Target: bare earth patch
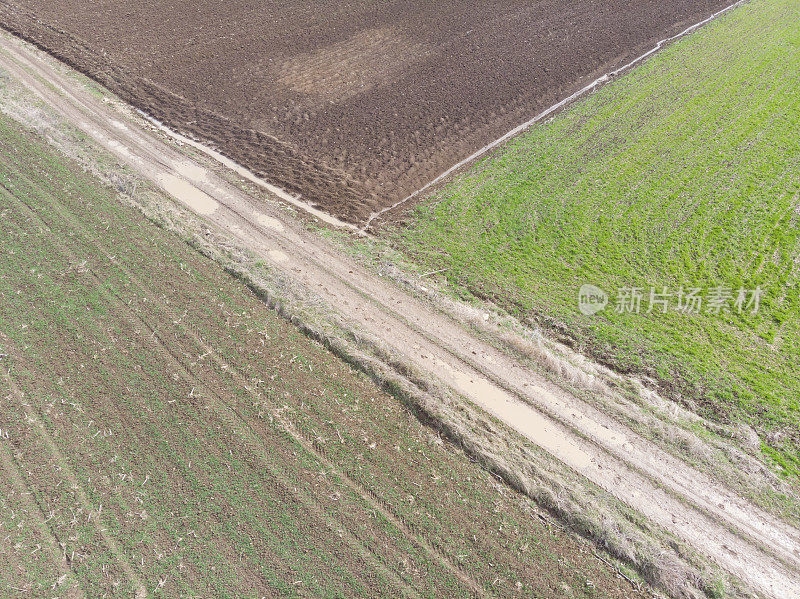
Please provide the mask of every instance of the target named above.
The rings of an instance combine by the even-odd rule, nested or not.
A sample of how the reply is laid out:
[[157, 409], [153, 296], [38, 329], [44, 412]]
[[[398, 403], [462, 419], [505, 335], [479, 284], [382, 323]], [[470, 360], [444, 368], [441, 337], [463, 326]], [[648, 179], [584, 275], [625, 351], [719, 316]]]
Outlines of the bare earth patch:
[[37, 0], [1, 0], [0, 25], [38, 45], [113, 90], [125, 100], [177, 130], [209, 142], [231, 158], [270, 181], [349, 222], [362, 224], [371, 214], [409, 195], [460, 161], [608, 71], [651, 49], [653, 45], [731, 4], [731, 0], [694, 0], [577, 2], [566, 0], [403, 2], [264, 2], [257, 0], [196, 0], [191, 3], [126, 0], [41, 2]]

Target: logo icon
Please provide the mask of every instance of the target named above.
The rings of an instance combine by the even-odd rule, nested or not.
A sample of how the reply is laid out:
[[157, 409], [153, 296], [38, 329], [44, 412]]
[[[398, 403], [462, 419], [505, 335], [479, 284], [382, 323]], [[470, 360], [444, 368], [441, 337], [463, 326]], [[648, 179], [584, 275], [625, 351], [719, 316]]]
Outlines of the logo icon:
[[605, 309], [608, 304], [608, 294], [603, 290], [596, 286], [589, 284], [585, 284], [580, 287], [578, 298], [578, 306], [581, 313], [585, 315], [590, 316], [598, 313]]

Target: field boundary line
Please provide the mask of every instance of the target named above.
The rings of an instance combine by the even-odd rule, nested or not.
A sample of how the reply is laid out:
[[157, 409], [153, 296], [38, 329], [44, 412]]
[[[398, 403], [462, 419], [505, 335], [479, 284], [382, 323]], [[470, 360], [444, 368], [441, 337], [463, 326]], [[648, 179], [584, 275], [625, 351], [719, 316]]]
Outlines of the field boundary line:
[[697, 30], [733, 9], [750, 0], [738, 0], [726, 7], [697, 23], [688, 27], [679, 33], [658, 41], [654, 47], [620, 67], [602, 75], [572, 94], [542, 111], [532, 118], [503, 135], [454, 165], [413, 193], [401, 200], [372, 214], [360, 230], [364, 234], [374, 221], [386, 213], [412, 200], [465, 166], [480, 158], [498, 146], [525, 131], [533, 125], [584, 96], [588, 94], [642, 62], [669, 44]]

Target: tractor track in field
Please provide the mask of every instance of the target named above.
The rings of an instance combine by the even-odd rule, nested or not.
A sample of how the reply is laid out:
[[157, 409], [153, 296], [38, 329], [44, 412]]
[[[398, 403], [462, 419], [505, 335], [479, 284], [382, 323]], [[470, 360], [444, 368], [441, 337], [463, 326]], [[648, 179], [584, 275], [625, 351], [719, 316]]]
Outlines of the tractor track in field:
[[[329, 458], [324, 450], [295, 428], [290, 421], [278, 416], [281, 426], [294, 441], [340, 478], [348, 488], [405, 535], [467, 587], [475, 597], [487, 596], [482, 587], [446, 555], [411, 528], [378, 498]], [[258, 433], [253, 429], [248, 420], [234, 405], [229, 404], [211, 384], [185, 364], [163, 339], [164, 335], [139, 316], [121, 297], [104, 286], [102, 279], [90, 268], [88, 272], [98, 290], [136, 327], [146, 332], [145, 336], [172, 367], [181, 372], [188, 385], [197, 380], [198, 392], [205, 388], [214, 399], [213, 406], [224, 418], [237, 422], [244, 429], [250, 431], [249, 440], [258, 446]], [[190, 323], [182, 322], [178, 313], [167, 304], [132, 272], [122, 264], [116, 263], [117, 267], [144, 297], [150, 298], [148, 303], [164, 312], [179, 332], [189, 338], [202, 353], [210, 358], [221, 372], [226, 373], [257, 402], [271, 405], [274, 410], [281, 407], [266, 399], [248, 384], [246, 378], [232, 365], [223, 359], [193, 328]], [[377, 566], [408, 597], [419, 597], [418, 593], [387, 567], [378, 555], [374, 554], [366, 544], [344, 526], [340, 526], [351, 543], [359, 546], [362, 556], [375, 561]], [[57, 202], [50, 206], [70, 229], [83, 238], [102, 255], [107, 253], [101, 242], [77, 222], [77, 216], [61, 203]], [[327, 520], [333, 520], [314, 497], [297, 497], [318, 515]], [[25, 204], [17, 202], [31, 217], [49, 230], [53, 228], [41, 215]], [[55, 238], [53, 243], [76, 264], [80, 260]], [[269, 460], [265, 457], [266, 447], [257, 453], [265, 469], [270, 470]], [[285, 485], [286, 490], [291, 493], [291, 489]], [[275, 480], [281, 485], [278, 475]]]
[[[52, 436], [33, 408], [25, 402], [23, 392], [13, 380], [10, 372], [3, 370], [2, 377], [19, 403], [23, 407], [26, 418], [34, 427], [50, 453], [61, 467], [65, 477], [75, 491], [79, 502], [88, 513], [92, 513], [95, 509], [84, 490]], [[126, 577], [136, 590], [136, 599], [141, 599], [147, 596], [146, 588], [141, 579], [119, 546], [106, 529], [101, 527], [98, 519], [94, 519], [93, 524], [95, 530], [118, 563]]]
[[[66, 578], [74, 573], [72, 566], [67, 562], [66, 557], [59, 546], [61, 539], [52, 526], [48, 526], [48, 521], [43, 507], [22, 475], [19, 463], [13, 452], [7, 443], [0, 442], [0, 471], [6, 471], [4, 477], [8, 482], [19, 494], [30, 515], [36, 518], [35, 526], [39, 531], [42, 544], [46, 546], [45, 551], [49, 551], [56, 568], [60, 575]], [[10, 396], [18, 400], [21, 398], [11, 378], [10, 374], [7, 370], [0, 378], [7, 384]], [[85, 594], [80, 587], [75, 587], [67, 594], [68, 599], [85, 599]], [[60, 586], [60, 579], [54, 583], [53, 590]]]
[[0, 40], [0, 65], [54, 109], [100, 145], [218, 229], [263, 257], [265, 261], [319, 296], [359, 328], [383, 339], [388, 349], [402, 356], [409, 364], [437, 379], [660, 527], [672, 533], [765, 596], [783, 599], [800, 597], [800, 532], [737, 496], [728, 488], [663, 451], [658, 446], [518, 363], [418, 299], [370, 273], [278, 211], [260, 203], [92, 95], [18, 41], [5, 37]]
[[[212, 383], [193, 371], [169, 345], [163, 338], [163, 333], [155, 329], [143, 319], [118, 295], [104, 287], [102, 279], [90, 267], [87, 271], [98, 291], [136, 328], [145, 332], [144, 336], [170, 367], [181, 374], [187, 384], [195, 386], [200, 396], [206, 395], [213, 400], [211, 404], [223, 419], [231, 423], [232, 427], [248, 431], [247, 442], [254, 449], [253, 454], [267, 471], [273, 471], [268, 458], [268, 448], [261, 446], [258, 434], [235, 406], [226, 401]], [[477, 596], [485, 596], [480, 586], [425, 540], [416, 535], [389, 510], [380, 503], [317, 448], [313, 441], [300, 434], [289, 422], [279, 418], [281, 425], [290, 437], [343, 480], [345, 484], [373, 509], [377, 511], [459, 579]], [[348, 543], [390, 581], [404, 597], [420, 597], [410, 585], [384, 564], [382, 559], [361, 539], [334, 517], [328, 514], [318, 499], [293, 489], [282, 481], [278, 473], [272, 472], [276, 482], [334, 530], [341, 530]], [[224, 372], [228, 374], [256, 400], [266, 404], [265, 398], [250, 388], [245, 379], [236, 369], [219, 357], [212, 346], [205, 342], [192, 329], [191, 325], [181, 323], [174, 326], [186, 336]], [[143, 293], [176, 323], [180, 316], [157, 299], [158, 295], [154, 293], [126, 268], [117, 264], [139, 291]], [[89, 242], [101, 253], [106, 252], [93, 236], [76, 223], [74, 215], [61, 205], [54, 205], [54, 213], [68, 221], [70, 228]], [[49, 230], [53, 227], [29, 206], [19, 203], [34, 220]], [[75, 264], [80, 260], [55, 238], [55, 246]], [[63, 456], [48, 442], [49, 447], [59, 462], [63, 462]]]

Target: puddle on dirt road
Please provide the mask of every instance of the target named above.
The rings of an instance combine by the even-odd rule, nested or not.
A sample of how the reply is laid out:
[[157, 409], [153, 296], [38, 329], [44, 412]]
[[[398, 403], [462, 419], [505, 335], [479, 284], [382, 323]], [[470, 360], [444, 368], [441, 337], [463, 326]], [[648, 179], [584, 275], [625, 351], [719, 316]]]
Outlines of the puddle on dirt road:
[[208, 195], [190, 183], [181, 178], [170, 175], [159, 175], [158, 180], [163, 189], [182, 203], [201, 215], [209, 215], [214, 214], [219, 207], [219, 203]]
[[208, 182], [208, 172], [205, 168], [190, 161], [174, 161], [172, 164], [177, 173], [186, 178], [197, 183]]
[[107, 143], [108, 147], [112, 149], [112, 150], [125, 158], [131, 159], [132, 154], [127, 146], [115, 140], [108, 140]]
[[259, 224], [267, 228], [280, 232], [284, 231], [284, 226], [278, 219], [256, 212], [255, 214], [256, 220]]
[[562, 431], [545, 417], [529, 406], [517, 400], [489, 381], [480, 377], [473, 377], [454, 368], [450, 365], [434, 357], [420, 354], [422, 358], [433, 366], [433, 372], [439, 372], [455, 386], [455, 388], [471, 399], [486, 411], [510, 425], [519, 432], [578, 471], [584, 470], [591, 465], [591, 456], [568, 441]]
[[363, 234], [359, 227], [343, 221], [299, 199], [299, 196], [293, 196], [282, 189], [253, 174], [252, 172], [213, 149], [192, 139], [186, 137], [170, 129], [160, 122], [139, 109], [138, 111], [141, 115], [161, 131], [180, 142], [203, 152], [247, 180], [263, 188], [285, 201], [311, 214], [320, 220], [334, 227], [348, 229], [357, 233]]
[[279, 250], [270, 250], [268, 253], [269, 258], [278, 263], [283, 263], [289, 260], [289, 256], [283, 252]]
[[555, 413], [562, 421], [580, 423], [581, 429], [593, 439], [609, 447], [620, 447], [628, 451], [634, 450], [627, 436], [608, 427], [588, 414], [581, 411], [581, 406], [572, 405], [545, 389], [537, 386], [530, 386], [527, 390], [529, 396], [536, 396], [553, 409]]

